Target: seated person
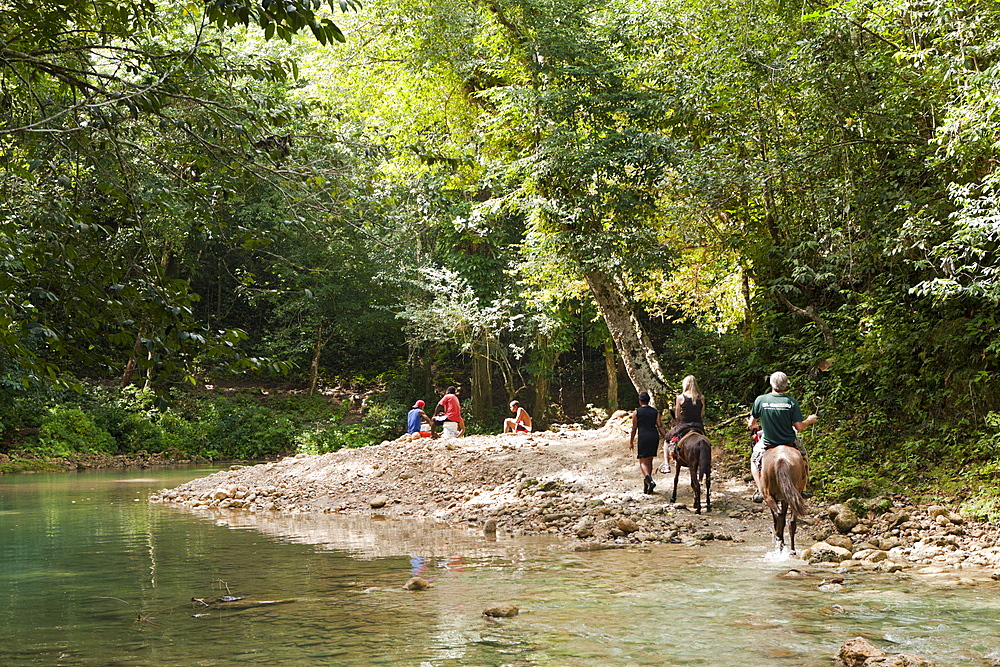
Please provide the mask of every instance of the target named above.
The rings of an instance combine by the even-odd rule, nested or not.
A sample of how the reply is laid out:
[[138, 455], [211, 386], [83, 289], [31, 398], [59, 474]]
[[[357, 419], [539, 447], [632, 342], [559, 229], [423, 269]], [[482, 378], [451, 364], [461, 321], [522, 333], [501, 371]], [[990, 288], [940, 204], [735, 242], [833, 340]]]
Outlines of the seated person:
[[[426, 403], [422, 400], [418, 400], [407, 414], [407, 434], [419, 433], [422, 431], [430, 431], [431, 418], [422, 410]], [[428, 424], [427, 428], [423, 428], [424, 423]]]
[[524, 408], [519, 405], [519, 402], [515, 400], [510, 403], [510, 410], [516, 414], [513, 418], [508, 418], [504, 420], [504, 433], [515, 432], [531, 433], [532, 429], [532, 421], [530, 416]]

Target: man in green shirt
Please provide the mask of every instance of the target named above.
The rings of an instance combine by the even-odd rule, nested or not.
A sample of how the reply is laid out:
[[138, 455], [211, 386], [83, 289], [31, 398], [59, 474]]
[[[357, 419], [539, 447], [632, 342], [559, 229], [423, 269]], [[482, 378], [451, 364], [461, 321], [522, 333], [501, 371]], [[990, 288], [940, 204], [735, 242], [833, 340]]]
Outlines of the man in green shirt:
[[[788, 379], [785, 373], [779, 371], [771, 374], [769, 382], [773, 392], [759, 396], [755, 400], [747, 426], [753, 431], [759, 426], [762, 432], [760, 437], [754, 446], [751, 458], [751, 471], [758, 488], [757, 494], [751, 499], [755, 502], [763, 502], [763, 495], [760, 489], [760, 466], [764, 451], [774, 446], [787, 445], [796, 447], [802, 454], [804, 459], [808, 462], [806, 451], [796, 434], [817, 421], [818, 417], [815, 413], [803, 418], [800, 406], [794, 398], [785, 394], [788, 386]], [[813, 495], [804, 493], [804, 498]]]

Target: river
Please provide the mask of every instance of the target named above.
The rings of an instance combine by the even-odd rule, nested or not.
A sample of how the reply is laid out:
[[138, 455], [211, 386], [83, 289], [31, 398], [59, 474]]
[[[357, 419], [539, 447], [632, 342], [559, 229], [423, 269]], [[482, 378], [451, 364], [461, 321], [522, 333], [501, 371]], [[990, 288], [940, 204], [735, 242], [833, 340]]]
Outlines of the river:
[[[148, 471], [0, 476], [0, 666], [59, 665], [130, 666], [321, 665], [506, 666], [748, 665], [829, 666], [843, 640], [861, 635], [888, 651], [918, 653], [943, 665], [988, 665], [1000, 656], [1000, 583], [988, 580], [969, 586], [914, 576], [848, 574], [841, 593], [821, 592], [819, 583], [833, 575], [767, 553], [768, 544], [752, 542], [694, 547], [673, 545], [582, 553], [568, 552], [550, 540], [497, 538], [427, 524], [330, 515], [199, 515], [145, 501], [151, 492], [215, 471], [214, 467]], [[214, 609], [192, 601], [226, 595], [288, 603], [249, 609]], [[509, 601], [521, 607], [521, 615], [498, 623], [480, 614], [488, 603]], [[434, 583], [430, 590], [407, 593], [401, 586], [415, 573]], [[807, 571], [805, 576], [784, 576], [793, 568]]]

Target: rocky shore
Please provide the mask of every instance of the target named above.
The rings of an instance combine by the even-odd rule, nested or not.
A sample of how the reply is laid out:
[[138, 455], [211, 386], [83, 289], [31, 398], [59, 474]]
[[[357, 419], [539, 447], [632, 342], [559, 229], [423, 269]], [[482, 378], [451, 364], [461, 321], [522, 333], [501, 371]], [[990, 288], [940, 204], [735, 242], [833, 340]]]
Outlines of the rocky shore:
[[[915, 506], [900, 499], [880, 498], [833, 505], [820, 511], [812, 537], [818, 541], [802, 553], [803, 559], [814, 564], [826, 564], [841, 570], [868, 569], [893, 572], [911, 565], [923, 566], [922, 571], [929, 574], [941, 571], [977, 567], [1000, 568], [1000, 526], [968, 521], [962, 515], [942, 505]], [[862, 510], [861, 517], [852, 504]]]
[[[372, 446], [321, 455], [301, 455], [253, 466], [237, 466], [154, 495], [151, 500], [212, 512], [340, 513], [436, 519], [452, 526], [517, 535], [555, 534], [566, 537], [576, 550], [604, 549], [643, 543], [702, 544], [709, 540], [742, 541], [751, 535], [764, 538], [772, 532], [769, 511], [748, 501], [752, 490], [742, 477], [712, 480], [712, 511], [698, 516], [687, 508], [692, 501], [686, 468], [680, 476], [677, 504], [669, 502], [673, 475], [658, 475], [656, 493], [643, 495], [634, 457], [628, 449], [629, 414], [617, 412], [602, 429], [430, 440], [409, 436]], [[880, 498], [830, 506], [812, 505], [813, 513], [800, 519], [799, 548], [817, 540], [800, 555], [811, 564], [841, 571], [870, 570], [891, 572], [914, 566], [952, 570], [977, 566], [1000, 568], [1000, 528], [972, 523], [944, 506], [916, 507], [899, 498]]]

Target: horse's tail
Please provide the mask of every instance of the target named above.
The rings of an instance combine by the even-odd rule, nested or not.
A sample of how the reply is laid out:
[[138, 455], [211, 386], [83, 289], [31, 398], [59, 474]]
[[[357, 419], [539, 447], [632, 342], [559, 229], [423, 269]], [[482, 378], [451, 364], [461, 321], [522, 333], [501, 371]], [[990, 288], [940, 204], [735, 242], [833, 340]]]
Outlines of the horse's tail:
[[792, 467], [791, 463], [784, 459], [778, 462], [776, 473], [779, 488], [789, 508], [794, 514], [790, 519], [807, 514], [805, 502], [799, 490], [795, 485], [792, 474]]
[[699, 469], [698, 473], [699, 479], [705, 479], [710, 475], [711, 469], [712, 450], [710, 441], [704, 436], [702, 436], [700, 445], [699, 462]]

